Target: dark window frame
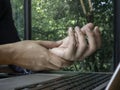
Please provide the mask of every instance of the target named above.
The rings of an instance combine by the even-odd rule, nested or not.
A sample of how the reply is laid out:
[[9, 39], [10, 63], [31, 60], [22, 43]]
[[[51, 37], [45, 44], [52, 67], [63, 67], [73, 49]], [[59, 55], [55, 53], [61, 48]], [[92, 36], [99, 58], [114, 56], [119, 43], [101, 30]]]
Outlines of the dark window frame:
[[24, 39], [26, 40], [30, 40], [32, 35], [30, 34], [32, 34], [31, 31], [32, 31], [31, 26], [32, 22], [31, 24], [31, 0], [24, 0]]
[[118, 64], [120, 60], [120, 0], [114, 0], [114, 71], [115, 69]]

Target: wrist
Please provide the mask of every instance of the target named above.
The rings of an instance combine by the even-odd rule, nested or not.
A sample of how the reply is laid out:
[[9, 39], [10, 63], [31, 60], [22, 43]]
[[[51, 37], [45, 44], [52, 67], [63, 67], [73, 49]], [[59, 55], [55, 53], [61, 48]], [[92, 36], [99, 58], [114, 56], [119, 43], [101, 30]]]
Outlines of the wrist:
[[72, 63], [73, 65], [73, 61], [69, 61], [62, 58], [52, 53], [50, 55], [50, 62], [54, 65], [58, 67], [58, 69], [60, 69], [71, 65]]

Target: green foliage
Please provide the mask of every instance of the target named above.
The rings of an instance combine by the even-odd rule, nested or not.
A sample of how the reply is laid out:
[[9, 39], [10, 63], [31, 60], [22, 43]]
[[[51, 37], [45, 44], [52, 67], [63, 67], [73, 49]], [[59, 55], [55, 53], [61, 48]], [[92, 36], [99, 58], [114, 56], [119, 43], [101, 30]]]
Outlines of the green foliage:
[[[80, 2], [80, 0], [32, 0], [32, 39], [35, 40], [58, 40], [62, 39], [67, 35], [67, 31], [68, 27], [73, 26], [71, 27], [77, 26], [75, 25], [81, 26], [85, 25], [88, 21], [86, 17], [83, 12]], [[84, 72], [89, 71], [110, 71], [112, 67], [112, 63], [113, 47], [113, 5], [113, 1], [111, 0], [92, 0], [93, 8], [94, 9], [93, 14], [94, 17], [92, 21], [93, 21], [94, 24], [99, 26], [100, 28], [101, 33], [102, 37], [102, 46], [100, 50], [99, 50], [94, 54], [87, 58], [82, 62], [78, 61], [74, 63], [74, 64], [67, 68], [65, 68], [62, 70], [78, 71]], [[23, 38], [23, 0], [11, 0], [13, 7], [14, 17], [17, 29], [18, 29], [20, 37]], [[89, 11], [88, 2], [88, 0], [84, 0], [86, 11]]]
[[23, 39], [24, 37], [24, 15], [23, 4], [23, 0], [11, 0], [12, 7], [13, 17], [15, 21], [15, 25], [18, 31], [20, 38]]

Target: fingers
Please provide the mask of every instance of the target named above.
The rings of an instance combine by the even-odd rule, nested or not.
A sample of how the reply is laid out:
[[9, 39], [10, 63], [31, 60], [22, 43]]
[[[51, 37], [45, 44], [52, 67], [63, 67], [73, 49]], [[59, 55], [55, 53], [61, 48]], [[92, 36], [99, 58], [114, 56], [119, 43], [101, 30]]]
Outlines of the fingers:
[[82, 56], [82, 55], [85, 51], [87, 46], [87, 42], [86, 42], [84, 34], [82, 32], [79, 27], [75, 27], [75, 32], [77, 36], [77, 46], [78, 44], [75, 57], [78, 59], [78, 58]]
[[84, 54], [83, 57], [87, 57], [92, 54], [92, 53], [96, 51], [97, 47], [96, 43], [96, 39], [93, 31], [92, 31], [88, 28], [87, 27], [85, 28], [86, 34], [88, 38], [87, 41], [88, 39], [88, 48]]
[[94, 28], [94, 25], [91, 23], [87, 23], [89, 24], [84, 25], [81, 29], [84, 34], [86, 34], [85, 29], [86, 31], [86, 27], [90, 29], [91, 30], [95, 29]]
[[97, 47], [98, 50], [101, 46], [102, 40], [101, 42], [101, 37], [100, 32], [98, 27], [97, 25], [94, 29], [94, 33], [96, 41]]
[[[81, 31], [79, 28], [80, 27], [75, 27], [75, 32], [77, 36], [76, 35], [77, 40], [76, 38], [77, 42], [77, 44], [76, 57], [79, 57], [81, 59], [82, 57], [82, 59], [89, 56], [93, 53], [98, 49], [101, 47], [101, 37], [99, 29], [97, 26], [95, 28], [94, 25], [91, 23], [88, 24], [84, 26], [83, 27]], [[86, 38], [87, 36], [87, 40], [86, 42]]]
[[68, 31], [69, 40], [67, 41], [69, 42], [68, 47], [66, 50], [65, 56], [67, 56], [65, 57], [69, 59], [67, 60], [72, 60], [71, 56], [73, 55], [76, 47], [75, 44], [76, 44], [75, 41], [75, 36], [72, 28], [70, 27]]
[[69, 42], [72, 43], [68, 45], [69, 51], [72, 52], [74, 50], [75, 46], [75, 38], [74, 33], [72, 28], [70, 27], [68, 32], [69, 38]]

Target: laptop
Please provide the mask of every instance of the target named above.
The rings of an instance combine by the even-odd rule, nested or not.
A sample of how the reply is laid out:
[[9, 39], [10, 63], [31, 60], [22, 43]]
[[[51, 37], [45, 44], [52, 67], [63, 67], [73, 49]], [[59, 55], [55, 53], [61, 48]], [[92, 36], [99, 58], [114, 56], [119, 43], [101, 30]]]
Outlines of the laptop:
[[105, 90], [120, 90], [120, 63], [119, 63], [113, 75], [112, 76], [112, 77], [109, 82]]
[[109, 73], [101, 72], [85, 73], [75, 72], [64, 72], [66, 73], [59, 72], [52, 74], [54, 73], [37, 73], [28, 75], [18, 76], [7, 78], [0, 79], [0, 89], [3, 90], [120, 90], [120, 63], [113, 74]]

